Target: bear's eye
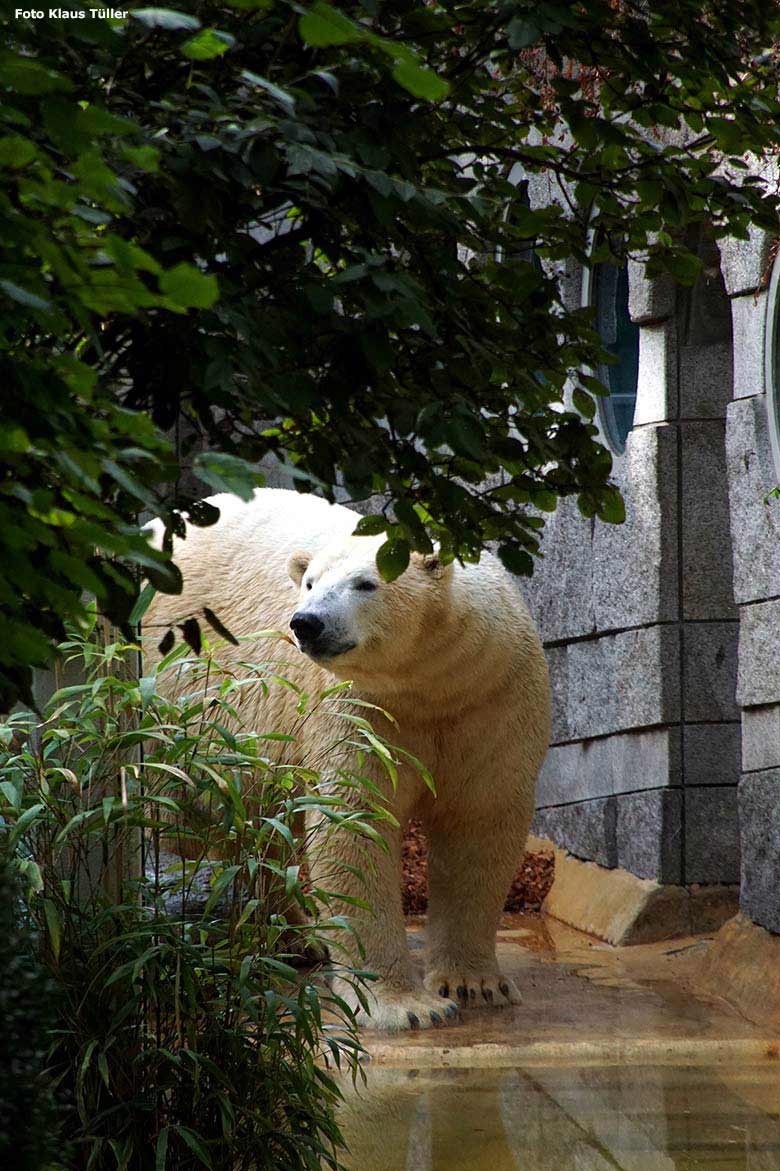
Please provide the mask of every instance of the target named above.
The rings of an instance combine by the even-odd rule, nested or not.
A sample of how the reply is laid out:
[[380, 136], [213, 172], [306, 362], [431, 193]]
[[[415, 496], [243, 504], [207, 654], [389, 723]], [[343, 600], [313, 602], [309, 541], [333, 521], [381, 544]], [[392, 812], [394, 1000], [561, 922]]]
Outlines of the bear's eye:
[[311, 580], [309, 580], [305, 583], [305, 587], [307, 590], [311, 590], [313, 584]]
[[376, 590], [377, 588], [376, 584], [372, 581], [368, 579], [362, 579], [355, 583], [354, 588], [361, 591], [368, 592]]

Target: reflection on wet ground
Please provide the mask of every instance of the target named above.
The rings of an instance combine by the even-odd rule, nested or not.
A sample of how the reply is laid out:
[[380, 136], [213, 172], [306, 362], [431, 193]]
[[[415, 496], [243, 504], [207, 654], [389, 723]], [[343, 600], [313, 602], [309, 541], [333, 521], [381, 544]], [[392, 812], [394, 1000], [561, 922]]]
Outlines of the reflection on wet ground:
[[[376, 1063], [412, 1068], [501, 1066], [508, 1068], [570, 1060], [576, 1064], [639, 1060], [647, 1064], [689, 1064], [726, 1058], [755, 1061], [778, 1051], [778, 1038], [745, 1020], [722, 1000], [695, 994], [699, 970], [706, 961], [711, 938], [702, 936], [618, 949], [550, 919], [524, 915], [505, 915], [499, 930], [497, 951], [502, 970], [514, 980], [523, 993], [524, 1003], [513, 1011], [466, 1011], [459, 1026], [394, 1036], [367, 1032], [363, 1040]], [[422, 959], [424, 924], [418, 920], [408, 928], [412, 953]]]
[[446, 1069], [418, 1071], [376, 1067], [369, 1069], [367, 1086], [348, 1090], [341, 1121], [350, 1152], [345, 1164], [353, 1171], [714, 1171], [778, 1171], [780, 1167], [780, 1067], [776, 1062], [742, 1067], [737, 1073], [709, 1068], [665, 1066], [553, 1067], [491, 1070]]
[[[349, 1171], [705, 1171], [780, 1171], [780, 1037], [745, 1020], [721, 999], [696, 995], [699, 969], [706, 963], [710, 939], [703, 937], [616, 949], [548, 919], [506, 915], [499, 930], [498, 955], [503, 969], [523, 990], [524, 1004], [507, 1013], [468, 1011], [460, 1025], [394, 1036], [366, 1031], [363, 1040], [370, 1055], [364, 1087], [347, 1086], [341, 1121], [350, 1148]], [[423, 922], [410, 924], [411, 951], [421, 958]]]

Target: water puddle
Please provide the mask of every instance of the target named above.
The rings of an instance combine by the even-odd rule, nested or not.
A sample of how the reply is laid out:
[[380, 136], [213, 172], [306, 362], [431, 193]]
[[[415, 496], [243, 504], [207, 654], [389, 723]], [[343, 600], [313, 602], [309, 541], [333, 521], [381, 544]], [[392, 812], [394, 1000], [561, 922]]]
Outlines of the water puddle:
[[519, 1069], [399, 1069], [368, 1066], [366, 1086], [348, 1087], [340, 1121], [351, 1151], [345, 1161], [350, 1171], [714, 1171], [780, 1171], [780, 1068], [776, 1062], [736, 1067], [624, 1066], [552, 1067]]

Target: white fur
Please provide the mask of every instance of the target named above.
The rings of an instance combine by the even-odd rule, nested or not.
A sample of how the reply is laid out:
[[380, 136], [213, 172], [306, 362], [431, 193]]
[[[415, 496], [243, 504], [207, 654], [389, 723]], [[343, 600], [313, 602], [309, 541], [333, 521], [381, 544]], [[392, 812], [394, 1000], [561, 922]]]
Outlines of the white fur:
[[[175, 542], [174, 556], [185, 577], [183, 596], [157, 596], [148, 615], [149, 642], [157, 641], [164, 626], [210, 607], [237, 636], [272, 627], [286, 630], [294, 612], [315, 613], [334, 633], [335, 645], [351, 645], [346, 652], [314, 662], [284, 642], [228, 649], [219, 658], [274, 660], [293, 664], [295, 679], [313, 696], [337, 680], [353, 680], [353, 694], [387, 708], [396, 718], [397, 726], [372, 716], [377, 730], [421, 759], [433, 771], [438, 795], [433, 798], [414, 769], [402, 769], [395, 793], [379, 771], [375, 772], [402, 830], [388, 834], [389, 856], [374, 850], [369, 868], [349, 834], [332, 837], [310, 857], [315, 877], [328, 871], [330, 885], [368, 900], [375, 913], [353, 915], [367, 952], [364, 966], [379, 973], [370, 1024], [386, 1028], [430, 1027], [453, 1009], [451, 998], [477, 1005], [517, 1003], [519, 991], [497, 971], [495, 937], [503, 902], [522, 854], [534, 806], [534, 784], [550, 738], [550, 699], [546, 664], [539, 639], [518, 588], [494, 557], [485, 553], [478, 565], [440, 567], [436, 560], [414, 556], [408, 570], [392, 584], [381, 582], [374, 561], [381, 538], [352, 537], [357, 515], [312, 496], [264, 488], [247, 505], [227, 494], [210, 498], [222, 511], [218, 525], [203, 529], [189, 527], [186, 540]], [[407, 950], [399, 889], [401, 832], [412, 815], [424, 820], [430, 847], [426, 977], [422, 987], [415, 978]], [[264, 701], [257, 690], [242, 717], [259, 730], [284, 730], [296, 721], [291, 695], [276, 687]], [[333, 717], [320, 716], [306, 722], [304, 739], [313, 756], [334, 738]], [[365, 876], [363, 885], [341, 865], [361, 865]], [[377, 584], [373, 593], [354, 588], [364, 578]]]

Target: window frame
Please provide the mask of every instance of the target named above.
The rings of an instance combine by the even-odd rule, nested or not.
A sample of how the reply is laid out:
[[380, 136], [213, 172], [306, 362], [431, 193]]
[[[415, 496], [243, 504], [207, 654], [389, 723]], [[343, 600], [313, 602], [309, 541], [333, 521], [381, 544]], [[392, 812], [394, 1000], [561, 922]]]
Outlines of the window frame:
[[775, 475], [780, 481], [780, 355], [778, 351], [780, 347], [780, 252], [773, 261], [770, 278], [766, 293], [764, 336], [764, 381], [768, 430]]

